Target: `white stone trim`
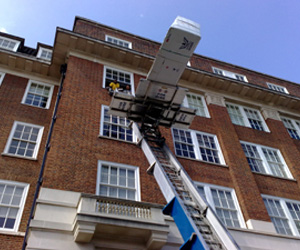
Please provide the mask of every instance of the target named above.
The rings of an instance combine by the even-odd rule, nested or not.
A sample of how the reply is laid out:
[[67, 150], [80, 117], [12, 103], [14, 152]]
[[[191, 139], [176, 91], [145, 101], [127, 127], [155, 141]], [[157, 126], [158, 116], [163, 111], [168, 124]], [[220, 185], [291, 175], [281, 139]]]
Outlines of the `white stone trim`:
[[207, 104], [209, 105], [212, 104], [217, 105], [222, 107], [226, 107], [224, 96], [223, 96], [220, 94], [212, 92], [206, 92], [205, 95]]
[[281, 120], [280, 117], [279, 113], [276, 109], [267, 107], [262, 107], [261, 110], [263, 116], [265, 120], [270, 119], [276, 120], [280, 121]]
[[262, 221], [260, 220], [250, 219], [246, 221], [246, 222], [248, 229], [255, 230], [255, 231], [259, 231], [267, 233], [276, 233], [275, 227], [274, 226], [272, 222]]

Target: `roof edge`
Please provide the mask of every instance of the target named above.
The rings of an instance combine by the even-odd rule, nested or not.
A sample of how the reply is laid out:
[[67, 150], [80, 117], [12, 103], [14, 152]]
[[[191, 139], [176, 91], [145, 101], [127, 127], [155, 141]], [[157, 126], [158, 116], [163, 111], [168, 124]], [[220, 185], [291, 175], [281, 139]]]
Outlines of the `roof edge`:
[[[259, 71], [251, 69], [241, 66], [231, 63], [230, 63], [206, 56], [194, 53], [193, 55], [199, 57], [213, 61], [220, 63], [226, 64], [233, 67], [244, 70], [254, 72], [252, 73], [260, 74], [260, 75], [272, 78], [290, 83], [298, 86], [299, 88], [300, 83], [295, 82], [285, 79], [278, 77], [265, 73], [263, 73]], [[103, 23], [98, 22], [85, 18], [79, 16], [75, 16], [74, 24], [73, 26], [73, 30], [72, 30], [75, 34], [74, 30], [77, 20], [81, 20], [98, 25], [99, 26], [105, 27], [112, 30], [126, 34], [137, 38], [151, 42], [153, 42], [159, 45], [163, 44], [162, 43], [146, 38], [118, 29], [107, 25], [101, 24]]]

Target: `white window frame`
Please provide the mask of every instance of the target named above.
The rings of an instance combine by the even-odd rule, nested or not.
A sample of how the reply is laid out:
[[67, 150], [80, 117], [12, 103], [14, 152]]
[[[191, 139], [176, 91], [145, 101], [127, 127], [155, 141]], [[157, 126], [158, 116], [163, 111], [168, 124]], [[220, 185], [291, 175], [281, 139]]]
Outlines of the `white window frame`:
[[214, 73], [219, 75], [231, 78], [239, 81], [248, 82], [247, 77], [244, 75], [237, 73], [232, 72], [218, 68], [214, 67], [212, 67]]
[[[13, 127], [12, 128], [8, 139], [3, 154], [6, 155], [19, 158], [27, 159], [36, 160], [37, 158], [38, 153], [42, 138], [44, 127], [38, 125], [26, 123], [18, 121], [14, 121]], [[9, 150], [17, 125], [21, 125], [33, 127], [39, 129], [38, 135], [36, 140], [34, 149], [32, 157], [27, 156], [23, 156], [16, 154], [9, 153]], [[20, 141], [22, 140], [18, 139], [16, 140]]]
[[279, 92], [289, 94], [288, 89], [287, 91], [286, 87], [279, 85], [278, 85], [271, 83], [267, 82], [267, 85], [269, 89]]
[[5, 73], [1, 71], [0, 72], [0, 86], [1, 86], [5, 76]]
[[[103, 83], [102, 87], [105, 88], [106, 88], [106, 75], [107, 69], [114, 71], [117, 71], [119, 73], [128, 74], [130, 77], [130, 82], [131, 94], [134, 95], [135, 95], [134, 82], [134, 78], [133, 73], [124, 71], [119, 69], [107, 66], [104, 66], [103, 79]], [[111, 79], [112, 81], [114, 80], [112, 79]]]
[[[17, 208], [18, 206], [18, 211], [15, 222], [14, 226], [12, 229], [4, 228], [0, 228], [0, 231], [4, 231], [17, 232], [19, 228], [25, 204], [29, 188], [29, 184], [25, 183], [18, 182], [5, 180], [0, 180], [0, 184], [7, 185], [11, 185], [24, 188], [21, 200], [20, 199], [20, 204], [17, 206], [16, 204], [15, 206], [11, 205], [10, 206], [8, 205], [4, 207], [12, 207]], [[1, 201], [0, 206], [1, 207], [3, 207], [4, 206]]]
[[[101, 181], [100, 183], [101, 177], [101, 167], [102, 165], [106, 165], [118, 168], [125, 169], [133, 170], [135, 173], [135, 188], [136, 194], [135, 201], [141, 201], [140, 182], [140, 180], [139, 167], [130, 165], [123, 164], [112, 162], [99, 160], [98, 163], [97, 178], [96, 195], [100, 195], [100, 187]], [[122, 186], [116, 185], [112, 185], [115, 187], [121, 187], [122, 189]], [[125, 189], [128, 189], [128, 187], [125, 187]], [[107, 186], [110, 186], [108, 183]], [[107, 197], [111, 197], [109, 196], [104, 196]]]
[[[235, 208], [235, 210], [237, 213], [238, 220], [240, 224], [240, 227], [233, 227], [236, 228], [246, 228], [246, 226], [244, 218], [240, 208], [238, 200], [236, 196], [235, 190], [231, 188], [217, 185], [199, 182], [194, 182], [198, 190], [199, 185], [201, 187], [203, 187], [205, 195], [205, 197], [204, 197], [213, 210], [216, 212], [216, 206], [214, 202], [211, 189], [216, 189], [218, 190], [230, 192]], [[234, 209], [229, 209], [232, 210]]]
[[[244, 141], [240, 141], [241, 144], [245, 144], [247, 145], [256, 147], [256, 149], [258, 153], [264, 169], [265, 173], [260, 172], [251, 170], [251, 171], [255, 173], [264, 174], [280, 178], [291, 179], [293, 179], [293, 177], [282, 155], [279, 149], [273, 148], [266, 146], [252, 143]], [[268, 163], [268, 161], [263, 152], [263, 149], [272, 150], [272, 151], [276, 151], [277, 155], [279, 158], [280, 162], [283, 166], [284, 171], [287, 176], [281, 176], [273, 174], [271, 168]], [[246, 153], [245, 156], [247, 159]], [[249, 166], [251, 169], [250, 165]]]
[[[199, 131], [191, 130], [187, 130], [178, 128], [174, 128], [172, 129], [173, 143], [174, 147], [176, 156], [184, 158], [202, 161], [211, 164], [221, 165], [225, 165], [226, 164], [216, 135], [211, 134]], [[206, 160], [204, 160], [199, 149], [200, 147], [197, 137], [197, 134], [205, 136], [213, 137], [214, 143], [216, 147], [217, 148], [213, 151], [217, 151], [219, 161], [221, 161], [218, 163]], [[177, 142], [180, 144], [185, 144], [193, 147], [195, 158], [184, 156], [177, 154], [176, 146], [175, 143], [176, 143], [174, 133], [174, 129], [176, 129], [180, 131], [188, 132], [192, 135], [191, 136], [192, 143], [183, 143], [180, 141]], [[207, 148], [211, 150], [213, 149]]]
[[[110, 43], [115, 44], [122, 47], [130, 49], [132, 49], [132, 43], [128, 41], [118, 38], [108, 35], [105, 35], [105, 41], [106, 41]], [[128, 47], [121, 44], [121, 43], [125, 44], [124, 43], [128, 44]], [[109, 41], [110, 38], [112, 41]], [[117, 42], [112, 42], [114, 41], [112, 40], [116, 41]]]
[[[251, 108], [237, 104], [229, 102], [225, 102], [227, 103], [225, 104], [232, 105], [238, 108], [243, 120], [243, 124], [234, 123], [232, 119], [231, 118], [232, 123], [238, 125], [247, 127], [252, 128], [252, 127], [248, 117], [246, 113], [245, 109], [252, 111], [257, 112], [257, 113], [259, 117], [259, 121], [261, 122], [261, 127], [262, 125], [263, 130], [255, 129], [258, 130], [259, 131], [270, 132], [270, 131], [267, 126], [263, 117], [258, 109]], [[226, 107], [229, 114], [231, 113], [228, 110], [227, 105]], [[254, 129], [256, 128], [253, 128]]]
[[[298, 140], [300, 140], [300, 120], [297, 120], [289, 118], [285, 116], [280, 116], [283, 123], [289, 134], [291, 138]], [[292, 125], [292, 127], [287, 127], [283, 121], [283, 119], [285, 119], [289, 121]], [[296, 139], [295, 137], [291, 135], [290, 131], [287, 129], [292, 129], [296, 131]]]
[[10, 48], [2, 47], [1, 43], [0, 45], [0, 49], [3, 49], [16, 52], [21, 42], [17, 40], [11, 39], [6, 37], [0, 36], [0, 40], [1, 39], [5, 40], [9, 42], [14, 42], [15, 44], [14, 48]]
[[[268, 195], [262, 194], [262, 198], [270, 199], [278, 201], [280, 203], [281, 207], [282, 208], [285, 215], [285, 219], [287, 219], [289, 225], [292, 232], [292, 235], [297, 236], [299, 237], [300, 235], [293, 218], [287, 206], [287, 203], [293, 203], [299, 205], [300, 205], [300, 201], [296, 200], [287, 199], [285, 198]], [[277, 230], [274, 224], [273, 224], [276, 230], [277, 232]], [[283, 234], [286, 235], [290, 235], [288, 234]], [[270, 213], [269, 216], [271, 217]], [[280, 234], [279, 232], [278, 234]]]
[[[54, 86], [52, 85], [37, 81], [31, 80], [29, 80], [24, 94], [21, 103], [29, 106], [36, 107], [44, 109], [49, 109], [50, 107], [51, 102], [53, 93]], [[33, 84], [34, 83], [38, 85], [42, 85], [48, 87], [50, 87], [48, 99], [46, 105], [46, 107], [42, 107], [31, 104], [24, 103], [26, 102], [26, 99], [29, 92], [31, 84]], [[38, 95], [41, 96], [43, 95]]]
[[[44, 60], [51, 61], [52, 57], [52, 55], [53, 51], [50, 49], [45, 48], [43, 47], [39, 47], [38, 53], [37, 54], [37, 58], [43, 59]], [[42, 57], [42, 54], [44, 50], [47, 54], [47, 56], [50, 52], [51, 54], [51, 58], [46, 57]]]
[[[188, 94], [187, 93], [183, 101], [183, 106], [190, 108], [193, 108], [197, 110], [196, 113], [196, 115], [208, 118], [210, 118], [210, 117], [206, 103], [204, 96], [202, 95], [189, 92]], [[191, 104], [189, 104], [187, 95], [188, 95], [195, 97], [196, 99], [199, 98], [201, 99], [203, 107], [203, 111], [204, 115], [201, 115], [199, 111], [199, 107], [197, 107], [198, 105], [196, 107], [192, 107]]]
[[[108, 107], [110, 106], [102, 105], [101, 112], [100, 130], [100, 136], [103, 137], [110, 139], [116, 140], [129, 143], [136, 143], [137, 139], [135, 134], [133, 130], [131, 128], [132, 132], [132, 141], [125, 140], [117, 138], [111, 137], [104, 135], [103, 131], [104, 129], [104, 118], [105, 110], [110, 108]], [[122, 126], [118, 124], [120, 123], [117, 124], [115, 125], [120, 127]], [[121, 117], [117, 116], [118, 119]], [[129, 119], [125, 118], [123, 119], [127, 119], [127, 120]]]

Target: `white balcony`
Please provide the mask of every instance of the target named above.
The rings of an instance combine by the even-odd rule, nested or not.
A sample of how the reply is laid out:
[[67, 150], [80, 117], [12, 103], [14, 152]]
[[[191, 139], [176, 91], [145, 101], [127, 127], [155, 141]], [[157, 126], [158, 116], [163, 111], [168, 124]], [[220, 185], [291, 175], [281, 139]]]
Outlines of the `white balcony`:
[[30, 224], [30, 231], [28, 242], [27, 249], [49, 249], [49, 245], [53, 249], [142, 249], [177, 249], [181, 246], [182, 240], [178, 231], [173, 221], [162, 214], [162, 206], [156, 204], [116, 199], [72, 192], [57, 190], [43, 188], [40, 193], [34, 217]]
[[76, 242], [89, 242], [93, 239], [113, 239], [117, 238], [127, 242], [134, 242], [143, 245], [143, 244], [149, 249], [159, 249], [166, 244], [169, 227], [165, 222], [164, 218], [161, 212], [162, 207], [157, 205], [146, 203], [124, 200], [93, 196], [83, 195], [80, 200], [75, 220], [74, 237]]

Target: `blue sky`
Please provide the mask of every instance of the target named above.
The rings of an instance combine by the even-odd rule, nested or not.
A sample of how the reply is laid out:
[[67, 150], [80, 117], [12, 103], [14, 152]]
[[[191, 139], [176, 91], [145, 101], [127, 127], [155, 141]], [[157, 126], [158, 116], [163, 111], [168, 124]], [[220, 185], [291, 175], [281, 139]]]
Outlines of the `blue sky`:
[[81, 16], [155, 41], [162, 42], [169, 27], [175, 18], [179, 15], [200, 23], [202, 38], [195, 53], [230, 63], [295, 82], [300, 84], [300, 0], [184, 0], [68, 0], [2, 0], [0, 14], [0, 30], [25, 38], [25, 45], [36, 48], [37, 42], [53, 45], [56, 27], [72, 30], [75, 16]]

